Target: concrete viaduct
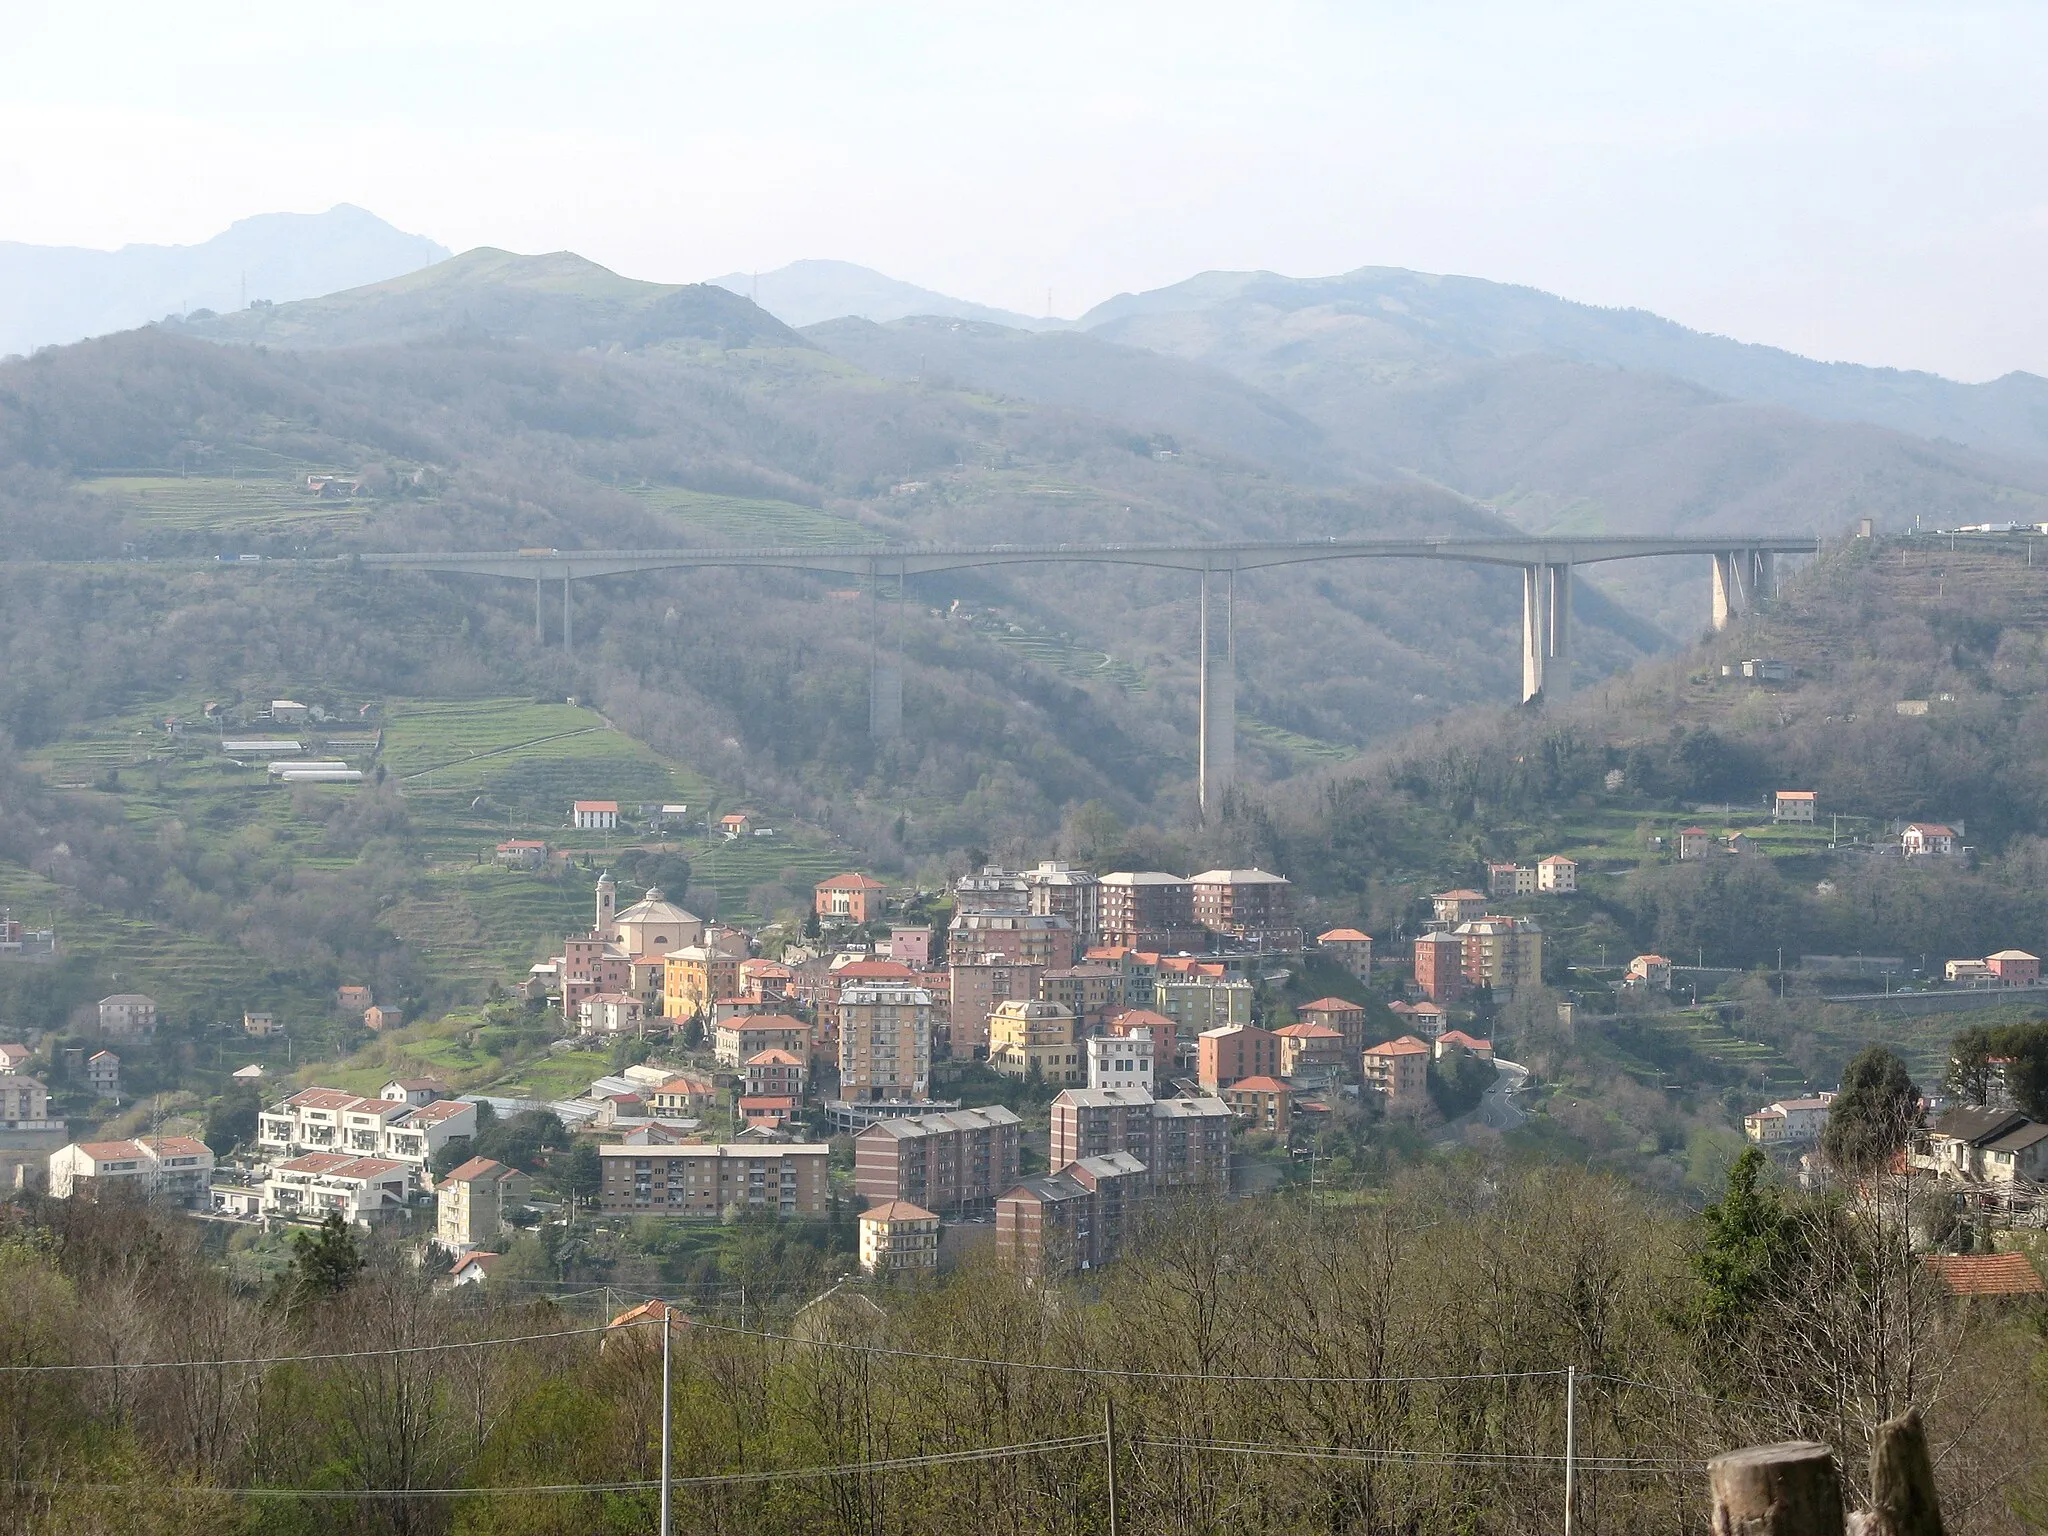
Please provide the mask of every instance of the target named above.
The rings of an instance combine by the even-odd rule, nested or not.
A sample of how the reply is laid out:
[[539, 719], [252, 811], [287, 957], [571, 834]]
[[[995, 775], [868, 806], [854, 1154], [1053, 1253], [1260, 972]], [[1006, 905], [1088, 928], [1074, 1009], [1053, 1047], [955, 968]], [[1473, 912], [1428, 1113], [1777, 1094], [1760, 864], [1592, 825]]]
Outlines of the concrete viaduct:
[[1353, 559], [1419, 559], [1519, 567], [1523, 575], [1522, 696], [1525, 702], [1562, 699], [1570, 694], [1572, 581], [1574, 566], [1626, 559], [1689, 555], [1712, 559], [1712, 622], [1717, 631], [1773, 593], [1775, 555], [1817, 553], [1813, 537], [1745, 536], [1696, 537], [1488, 537], [1092, 545], [883, 546], [364, 554], [345, 558], [368, 568], [492, 576], [534, 582], [536, 638], [542, 638], [544, 583], [562, 582], [564, 648], [573, 649], [573, 580], [623, 574], [704, 567], [779, 569], [850, 576], [864, 581], [870, 600], [870, 726], [876, 738], [891, 738], [901, 731], [902, 665], [878, 612], [881, 586], [892, 582], [899, 603], [908, 576], [1003, 566], [1072, 563], [1123, 565], [1192, 572], [1199, 577], [1198, 662], [1199, 688], [1198, 795], [1205, 814], [1218, 805], [1234, 776], [1236, 721], [1233, 604], [1237, 573], [1291, 565]]

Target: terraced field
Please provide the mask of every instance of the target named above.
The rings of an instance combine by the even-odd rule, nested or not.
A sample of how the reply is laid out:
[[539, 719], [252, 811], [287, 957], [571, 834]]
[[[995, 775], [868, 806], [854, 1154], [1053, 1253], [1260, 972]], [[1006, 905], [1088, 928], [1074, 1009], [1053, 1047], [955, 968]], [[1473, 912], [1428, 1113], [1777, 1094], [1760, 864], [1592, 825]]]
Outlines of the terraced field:
[[736, 497], [663, 486], [642, 486], [627, 489], [649, 509], [674, 522], [679, 533], [695, 535], [708, 542], [746, 546], [789, 547], [808, 545], [859, 545], [883, 542], [881, 535], [850, 519], [822, 509], [774, 500]]
[[995, 616], [977, 616], [972, 622], [976, 632], [1072, 679], [1083, 681], [1106, 681], [1129, 693], [1149, 692], [1150, 682], [1134, 663], [1119, 660], [1108, 653], [1081, 645], [1070, 637], [1032, 630]]
[[106, 500], [139, 524], [180, 532], [280, 532], [319, 526], [344, 528], [367, 519], [375, 503], [321, 498], [301, 490], [298, 476], [257, 478], [159, 475], [113, 475], [83, 480], [80, 488]]
[[1342, 762], [1351, 760], [1360, 755], [1356, 748], [1307, 736], [1240, 713], [1237, 720], [1240, 733], [1265, 745], [1279, 749], [1297, 757], [1324, 762]]
[[[375, 761], [406, 797], [413, 855], [424, 865], [425, 885], [383, 910], [380, 924], [414, 948], [445, 995], [474, 997], [523, 973], [538, 951], [589, 925], [591, 875], [579, 868], [558, 878], [500, 869], [490, 859], [495, 844], [510, 836], [537, 836], [602, 862], [605, 850], [643, 842], [641, 833], [570, 834], [566, 824], [573, 799], [618, 799], [631, 812], [641, 802], [717, 806], [717, 788], [613, 728], [597, 712], [568, 704], [500, 699], [387, 701], [382, 756]], [[270, 859], [285, 852], [299, 871], [349, 869], [354, 858], [323, 849], [321, 825], [301, 814], [307, 794], [345, 796], [363, 792], [347, 785], [283, 790], [259, 766], [237, 767], [222, 759], [210, 734], [168, 738], [151, 718], [195, 711], [164, 702], [45, 749], [36, 765], [52, 784], [105, 788], [137, 831], [197, 839], [232, 856], [244, 848]], [[331, 997], [226, 942], [94, 911], [67, 911], [58, 887], [25, 867], [0, 864], [0, 905], [35, 926], [57, 917], [61, 951], [177, 1010], [204, 1000], [239, 999], [324, 1029], [332, 1026]], [[803, 828], [771, 816], [779, 836], [706, 844], [701, 835], [679, 837], [703, 906], [714, 889], [721, 917], [757, 923], [771, 915], [748, 910], [752, 892], [785, 882], [797, 888], [847, 867], [848, 857]]]

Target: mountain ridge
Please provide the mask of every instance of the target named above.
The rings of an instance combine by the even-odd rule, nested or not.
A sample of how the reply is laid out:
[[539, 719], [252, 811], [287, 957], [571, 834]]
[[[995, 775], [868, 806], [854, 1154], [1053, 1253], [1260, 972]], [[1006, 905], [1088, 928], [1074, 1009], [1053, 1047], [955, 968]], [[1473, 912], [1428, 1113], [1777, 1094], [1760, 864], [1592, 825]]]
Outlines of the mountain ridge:
[[401, 231], [355, 205], [339, 204], [321, 214], [269, 213], [238, 220], [223, 232], [195, 245], [129, 244], [112, 251], [0, 241], [0, 355], [127, 329], [194, 309], [240, 309], [250, 300], [292, 301], [380, 280], [445, 259], [449, 251], [430, 239]]
[[730, 273], [706, 281], [751, 299], [795, 329], [845, 317], [880, 323], [926, 315], [998, 324], [1027, 331], [1068, 329], [1072, 322], [1046, 317], [1033, 317], [936, 292], [855, 263], [826, 259], [802, 259], [762, 273]]
[[528, 255], [480, 246], [425, 268], [348, 290], [280, 305], [186, 319], [172, 327], [209, 341], [322, 349], [408, 342], [461, 329], [555, 348], [642, 347], [668, 340], [691, 339], [731, 345], [808, 346], [797, 334], [749, 301], [715, 285], [658, 283], [629, 278], [569, 251]]

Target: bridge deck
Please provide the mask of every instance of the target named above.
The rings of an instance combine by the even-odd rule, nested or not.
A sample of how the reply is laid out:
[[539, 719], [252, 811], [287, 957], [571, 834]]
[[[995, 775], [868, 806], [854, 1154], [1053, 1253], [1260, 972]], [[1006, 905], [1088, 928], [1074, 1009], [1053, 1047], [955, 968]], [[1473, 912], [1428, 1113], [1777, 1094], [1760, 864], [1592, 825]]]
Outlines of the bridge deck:
[[1788, 554], [1814, 554], [1819, 542], [1811, 536], [1727, 535], [1711, 537], [1515, 537], [1030, 545], [937, 545], [789, 548], [696, 547], [652, 550], [597, 550], [380, 553], [349, 557], [366, 566], [553, 580], [691, 567], [762, 567], [853, 574], [875, 571], [913, 575], [958, 569], [1019, 564], [1068, 563], [1117, 564], [1194, 571], [1242, 571], [1334, 559], [1424, 559], [1517, 566], [1577, 564], [1666, 556], [1723, 554], [1736, 549]]

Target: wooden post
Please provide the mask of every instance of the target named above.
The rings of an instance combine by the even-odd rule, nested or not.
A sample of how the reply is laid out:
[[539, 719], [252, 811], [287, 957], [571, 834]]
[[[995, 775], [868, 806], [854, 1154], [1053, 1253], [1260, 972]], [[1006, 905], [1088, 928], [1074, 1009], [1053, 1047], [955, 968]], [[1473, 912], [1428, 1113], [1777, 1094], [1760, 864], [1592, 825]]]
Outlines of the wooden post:
[[1840, 1481], [1831, 1449], [1813, 1442], [1790, 1442], [1739, 1449], [1714, 1458], [1707, 1465], [1713, 1504], [1711, 1526], [1714, 1536], [1844, 1536], [1844, 1519]]
[[1944, 1536], [1932, 1465], [1923, 1425], [1916, 1410], [1911, 1410], [1879, 1426], [1873, 1439], [1871, 1461], [1872, 1509], [1854, 1518], [1853, 1526], [1858, 1536]]

